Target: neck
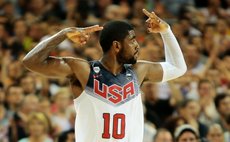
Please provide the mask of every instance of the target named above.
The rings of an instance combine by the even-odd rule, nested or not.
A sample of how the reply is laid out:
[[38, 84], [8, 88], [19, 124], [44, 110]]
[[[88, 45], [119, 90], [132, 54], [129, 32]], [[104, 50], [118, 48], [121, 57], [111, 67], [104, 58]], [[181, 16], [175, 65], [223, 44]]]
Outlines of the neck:
[[119, 63], [118, 62], [116, 58], [117, 57], [115, 57], [107, 54], [103, 56], [101, 60], [101, 62], [105, 68], [113, 74], [116, 75], [121, 72], [123, 68], [123, 64]]
[[30, 136], [29, 140], [30, 139], [29, 141], [32, 142], [43, 142], [45, 140], [46, 136], [47, 135], [42, 134], [38, 136]]
[[16, 104], [11, 104], [10, 103], [9, 108], [11, 111], [15, 111], [16, 113], [17, 108]]

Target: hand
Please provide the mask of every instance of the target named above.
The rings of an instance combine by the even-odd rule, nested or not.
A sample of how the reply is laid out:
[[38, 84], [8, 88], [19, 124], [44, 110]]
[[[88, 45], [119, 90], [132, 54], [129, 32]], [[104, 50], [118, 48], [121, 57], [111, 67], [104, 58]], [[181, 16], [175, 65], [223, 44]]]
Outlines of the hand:
[[143, 13], [148, 17], [149, 17], [146, 21], [148, 29], [149, 32], [152, 33], [158, 33], [163, 32], [167, 30], [169, 26], [166, 22], [161, 19], [153, 12], [151, 12], [151, 13], [144, 9], [143, 8]]
[[89, 38], [91, 33], [102, 30], [104, 28], [99, 26], [99, 25], [95, 25], [93, 26], [82, 28], [71, 28], [67, 30], [69, 30], [66, 34], [66, 35], [68, 38], [69, 39], [75, 43], [82, 45], [86, 44], [86, 42], [87, 42]]

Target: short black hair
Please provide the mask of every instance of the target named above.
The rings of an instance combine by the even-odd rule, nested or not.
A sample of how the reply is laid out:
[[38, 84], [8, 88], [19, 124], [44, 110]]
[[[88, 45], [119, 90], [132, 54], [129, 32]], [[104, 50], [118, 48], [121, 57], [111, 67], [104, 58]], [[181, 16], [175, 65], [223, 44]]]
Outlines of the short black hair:
[[106, 23], [103, 27], [103, 29], [100, 34], [100, 44], [104, 53], [105, 53], [110, 50], [111, 46], [112, 46], [113, 41], [118, 41], [122, 42], [127, 35], [128, 35], [128, 31], [132, 30], [134, 29], [132, 25], [124, 21], [119, 21], [115, 20], [117, 21], [111, 21]]
[[218, 111], [219, 106], [221, 101], [227, 97], [230, 97], [229, 95], [224, 93], [219, 93], [221, 94], [217, 94], [217, 95], [214, 99], [215, 106], [217, 109]]

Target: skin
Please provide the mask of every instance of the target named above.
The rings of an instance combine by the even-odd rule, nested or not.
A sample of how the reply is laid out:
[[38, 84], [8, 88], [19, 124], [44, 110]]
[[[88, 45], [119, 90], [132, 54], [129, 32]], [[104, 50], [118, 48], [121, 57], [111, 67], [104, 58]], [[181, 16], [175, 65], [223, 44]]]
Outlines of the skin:
[[30, 135], [29, 140], [32, 142], [44, 141], [45, 140], [47, 136], [46, 137], [45, 125], [43, 124], [44, 123], [36, 119], [35, 119], [31, 121], [28, 127], [29, 129]]
[[[78, 97], [85, 88], [89, 77], [90, 71], [90, 64], [85, 60], [79, 58], [67, 57], [50, 57], [49, 54], [60, 43], [67, 38], [78, 44], [82, 45], [86, 43], [91, 33], [102, 30], [104, 28], [97, 25], [89, 27], [83, 28], [68, 28], [61, 31], [47, 44], [43, 46], [39, 47], [35, 47], [32, 51], [29, 52], [23, 60], [23, 64], [29, 69], [31, 70], [50, 77], [66, 77], [70, 78], [73, 92], [76, 95], [73, 97]], [[140, 47], [136, 40], [135, 31], [129, 31], [129, 34], [125, 38], [123, 42], [113, 41], [112, 45], [109, 51], [103, 55], [100, 61], [105, 68], [113, 74], [116, 75], [122, 71], [124, 63], [128, 63], [128, 62], [133, 64], [133, 68], [137, 75], [140, 84], [146, 79], [153, 82], [158, 82], [162, 80], [163, 74], [163, 70], [160, 64], [152, 62], [141, 60], [137, 60]], [[158, 33], [166, 31], [169, 26], [162, 20], [153, 13], [143, 10], [144, 14], [149, 17], [146, 22], [148, 31], [151, 33]]]
[[171, 134], [169, 133], [171, 132], [166, 131], [162, 131], [162, 132], [158, 134], [157, 139], [156, 137], [155, 142], [173, 142], [173, 138]]
[[223, 131], [220, 125], [218, 124], [214, 124], [210, 126], [207, 136], [208, 141], [211, 142], [224, 142], [224, 138]]

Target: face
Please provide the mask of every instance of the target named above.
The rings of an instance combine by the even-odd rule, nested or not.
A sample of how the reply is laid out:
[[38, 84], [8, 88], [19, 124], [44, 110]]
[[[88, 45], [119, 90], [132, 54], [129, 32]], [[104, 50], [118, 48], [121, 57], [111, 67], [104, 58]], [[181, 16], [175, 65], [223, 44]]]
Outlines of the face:
[[8, 65], [8, 76], [12, 79], [17, 79], [21, 76], [22, 72], [23, 72], [21, 63], [17, 61], [14, 62]]
[[50, 112], [50, 105], [51, 105], [49, 100], [42, 100], [39, 104], [39, 108], [38, 106], [39, 110], [40, 111], [46, 113], [48, 115]]
[[119, 63], [128, 64], [135, 64], [137, 60], [139, 51], [139, 45], [136, 40], [135, 32], [132, 30], [128, 32], [128, 34], [121, 45], [121, 48], [117, 55], [117, 58]]
[[67, 139], [66, 142], [74, 142], [75, 140], [75, 134], [74, 133], [70, 133], [67, 135]]
[[38, 107], [39, 101], [37, 96], [31, 96], [29, 95], [25, 97], [24, 100], [23, 107], [24, 105], [24, 110], [28, 112], [26, 113], [29, 113], [34, 112], [38, 110]]
[[211, 95], [213, 95], [213, 90], [214, 92], [212, 85], [210, 83], [206, 82], [202, 83], [200, 85], [199, 91], [198, 89], [199, 93], [199, 94], [201, 98], [206, 97], [215, 97]]
[[211, 126], [208, 132], [207, 137], [208, 141], [211, 142], [224, 142], [224, 139], [223, 132], [220, 126], [218, 125], [213, 125], [215, 126]]
[[30, 76], [23, 78], [21, 81], [21, 85], [23, 89], [25, 94], [33, 94], [31, 93], [35, 92], [35, 80], [31, 77]]
[[200, 108], [199, 103], [196, 102], [196, 101], [192, 101], [188, 103], [186, 107], [182, 109], [182, 113], [183, 117], [187, 120], [192, 119], [197, 119], [200, 111]]
[[16, 105], [20, 103], [23, 99], [24, 98], [23, 91], [21, 87], [11, 87], [9, 90], [7, 97], [7, 101], [9, 104]]
[[230, 96], [229, 96], [227, 97], [226, 97], [222, 100], [220, 101], [219, 108], [218, 109], [220, 113], [223, 117], [227, 117], [230, 113]]
[[191, 132], [187, 131], [188, 132], [185, 132], [179, 137], [178, 142], [198, 142], [198, 141], [195, 135]]
[[56, 103], [58, 108], [60, 109], [58, 110], [65, 110], [68, 105], [69, 105], [70, 101], [70, 97], [68, 95], [64, 94], [58, 94], [58, 95], [55, 100], [55, 104]]
[[155, 138], [155, 142], [173, 142], [173, 139], [171, 134], [169, 133], [171, 132], [164, 131], [160, 133], [159, 133], [156, 139]]
[[29, 125], [29, 131], [31, 136], [39, 136], [45, 133], [45, 127], [44, 123], [36, 119], [35, 119], [31, 121]]
[[27, 28], [25, 21], [20, 20], [15, 23], [14, 31], [17, 36], [24, 35], [26, 34]]

